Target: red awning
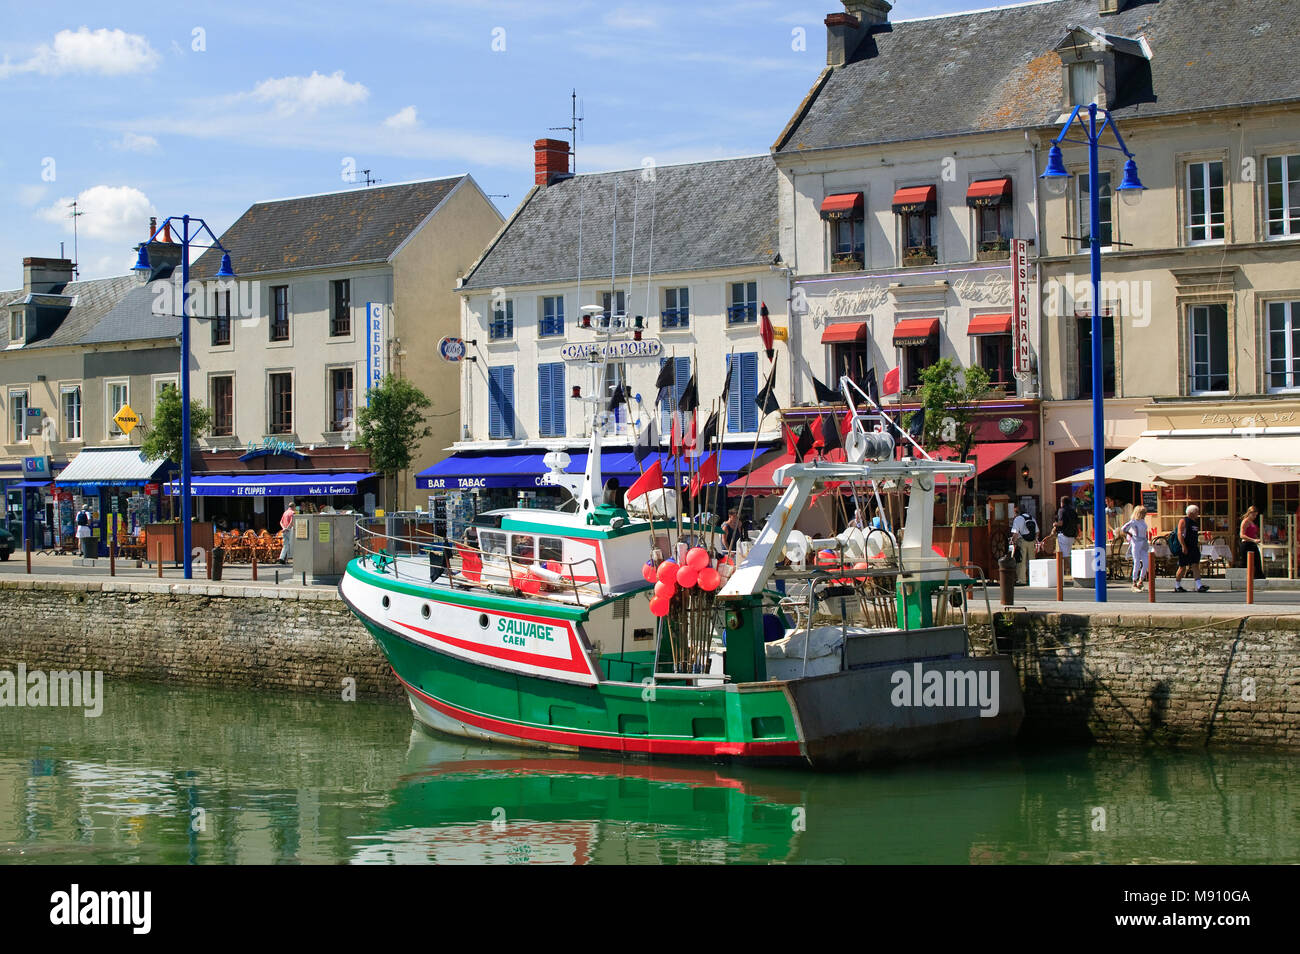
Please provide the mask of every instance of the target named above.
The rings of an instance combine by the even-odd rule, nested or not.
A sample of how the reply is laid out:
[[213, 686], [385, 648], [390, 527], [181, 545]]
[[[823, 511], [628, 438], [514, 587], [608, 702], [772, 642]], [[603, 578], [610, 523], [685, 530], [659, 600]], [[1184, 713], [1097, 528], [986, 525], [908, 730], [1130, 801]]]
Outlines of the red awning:
[[[974, 445], [970, 453], [968, 462], [975, 463], [977, 474], [982, 474], [997, 465], [1012, 457], [1027, 446], [1029, 442], [987, 442]], [[933, 453], [934, 457], [948, 460], [956, 460], [958, 455], [955, 449], [946, 446]]]
[[859, 342], [865, 341], [867, 336], [867, 322], [842, 322], [828, 325], [825, 329], [821, 340], [823, 344], [829, 344]]
[[861, 217], [863, 210], [863, 193], [857, 193], [835, 194], [827, 196], [823, 201], [820, 208], [820, 214], [823, 219], [832, 219]]
[[972, 317], [968, 327], [968, 335], [972, 336], [979, 335], [995, 335], [1010, 334], [1012, 330], [1012, 314], [998, 314], [996, 315], [983, 315]]
[[966, 198], [968, 206], [986, 206], [997, 205], [1010, 201], [1012, 186], [1010, 177], [975, 181], [968, 188]]
[[931, 338], [937, 336], [939, 328], [939, 318], [917, 318], [900, 320], [894, 328], [893, 341], [896, 346], [911, 346], [924, 344]]
[[893, 197], [892, 208], [895, 213], [912, 213], [934, 208], [937, 200], [937, 191], [935, 185], [899, 189]]

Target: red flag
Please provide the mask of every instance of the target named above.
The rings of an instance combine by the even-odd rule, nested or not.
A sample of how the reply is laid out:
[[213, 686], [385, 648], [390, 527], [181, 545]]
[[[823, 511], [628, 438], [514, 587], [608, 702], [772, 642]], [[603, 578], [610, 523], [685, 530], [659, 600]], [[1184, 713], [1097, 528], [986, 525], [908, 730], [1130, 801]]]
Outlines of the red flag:
[[673, 411], [671, 416], [670, 448], [669, 453], [670, 457], [675, 458], [679, 457], [681, 453], [681, 427], [680, 422], [681, 416], [680, 412]]
[[825, 447], [825, 437], [823, 431], [823, 418], [819, 416], [812, 423], [810, 427], [813, 439], [813, 447], [817, 449], [821, 449]]
[[797, 442], [797, 438], [791, 429], [782, 422], [782, 430], [786, 445], [786, 454], [791, 457], [795, 457], [795, 451]]
[[887, 372], [884, 378], [881, 395], [890, 395], [899, 393], [900, 389], [900, 379], [899, 368], [895, 368]]
[[774, 332], [773, 327], [770, 321], [769, 314], [766, 304], [763, 301], [760, 308], [760, 332], [762, 341], [768, 358], [772, 360], [774, 356]]
[[691, 483], [691, 495], [696, 497], [705, 485], [717, 482], [720, 476], [716, 454], [710, 454], [701, 464]]
[[651, 490], [661, 488], [663, 483], [662, 467], [658, 459], [637, 479], [627, 492], [624, 499], [631, 500], [642, 495]]

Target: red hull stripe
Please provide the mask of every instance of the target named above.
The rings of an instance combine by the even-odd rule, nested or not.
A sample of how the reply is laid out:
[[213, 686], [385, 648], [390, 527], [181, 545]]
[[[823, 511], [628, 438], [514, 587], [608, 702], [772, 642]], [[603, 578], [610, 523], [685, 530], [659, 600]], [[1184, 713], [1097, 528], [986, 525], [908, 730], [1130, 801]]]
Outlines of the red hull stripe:
[[437, 700], [406, 682], [394, 671], [395, 675], [408, 690], [423, 702], [447, 716], [474, 727], [507, 736], [535, 741], [618, 752], [671, 755], [773, 757], [802, 757], [800, 743], [793, 741], [748, 742], [744, 743], [698, 740], [658, 739], [646, 737], [608, 736], [530, 726], [499, 720], [467, 711]]
[[[566, 659], [488, 646], [478, 643], [457, 638], [402, 622], [402, 626], [436, 641], [486, 656], [560, 672], [567, 672], [592, 675], [589, 667], [584, 660], [574, 632], [568, 629], [570, 658]], [[498, 614], [531, 622], [537, 622], [527, 617]], [[556, 625], [550, 621], [545, 625]]]

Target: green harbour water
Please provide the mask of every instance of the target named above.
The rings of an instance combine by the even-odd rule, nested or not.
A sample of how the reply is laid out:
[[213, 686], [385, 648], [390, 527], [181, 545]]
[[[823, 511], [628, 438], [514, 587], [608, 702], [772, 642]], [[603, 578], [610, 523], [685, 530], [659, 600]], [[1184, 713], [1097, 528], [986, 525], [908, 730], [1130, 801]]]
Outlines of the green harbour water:
[[0, 864], [520, 863], [1229, 863], [1300, 862], [1300, 780], [1294, 756], [1241, 751], [1162, 752], [1076, 746], [1013, 751], [840, 775], [669, 762], [627, 762], [494, 747], [435, 737], [415, 727], [406, 704], [123, 683], [107, 679], [103, 715], [87, 719], [78, 708], [0, 708]]

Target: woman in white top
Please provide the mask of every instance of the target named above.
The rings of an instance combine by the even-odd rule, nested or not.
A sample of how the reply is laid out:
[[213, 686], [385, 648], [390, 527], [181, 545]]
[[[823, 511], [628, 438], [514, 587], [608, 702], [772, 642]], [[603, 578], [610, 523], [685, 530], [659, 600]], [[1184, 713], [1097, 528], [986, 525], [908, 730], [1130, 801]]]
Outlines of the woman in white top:
[[1133, 564], [1133, 590], [1140, 591], [1145, 575], [1149, 570], [1149, 529], [1145, 519], [1146, 509], [1143, 505], [1134, 509], [1131, 519], [1120, 527], [1120, 532], [1127, 536], [1131, 545]]

